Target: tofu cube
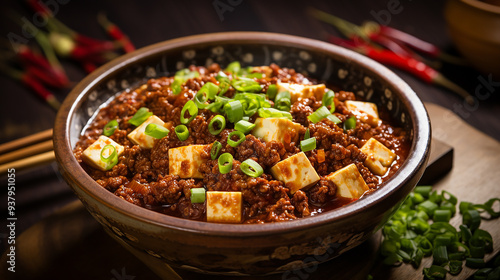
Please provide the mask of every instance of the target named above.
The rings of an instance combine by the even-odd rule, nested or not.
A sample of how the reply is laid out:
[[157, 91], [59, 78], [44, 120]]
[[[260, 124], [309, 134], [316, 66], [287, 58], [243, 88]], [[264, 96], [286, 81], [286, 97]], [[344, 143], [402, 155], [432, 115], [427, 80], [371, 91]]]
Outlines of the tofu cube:
[[204, 151], [205, 147], [212, 145], [190, 145], [174, 148], [168, 149], [169, 163], [169, 174], [173, 175], [177, 175], [182, 178], [194, 178], [203, 179], [203, 175], [198, 171], [199, 167], [204, 161], [204, 160], [201, 156]]
[[284, 143], [288, 144], [292, 142], [297, 142], [299, 137], [299, 132], [301, 125], [290, 120], [285, 118], [257, 118], [255, 122], [255, 127], [252, 131], [252, 135], [263, 140], [267, 142], [274, 140], [278, 142]]
[[[101, 160], [101, 150], [107, 145], [112, 145], [116, 150], [118, 156], [124, 151], [124, 147], [117, 143], [111, 139], [105, 136], [101, 135], [96, 141], [85, 150], [83, 151], [82, 156], [83, 161], [93, 167], [100, 170], [105, 171], [111, 168], [111, 162], [107, 163]], [[106, 149], [103, 155], [104, 157], [108, 157], [113, 150]]]
[[153, 148], [156, 139], [153, 137], [145, 134], [145, 130], [147, 126], [147, 125], [152, 123], [160, 126], [164, 126], [164, 122], [159, 118], [155, 115], [151, 116], [139, 126], [130, 133], [127, 136], [131, 142], [139, 146], [144, 149], [149, 149]]
[[268, 66], [254, 66], [256, 67], [252, 67], [251, 70], [252, 74], [254, 72], [262, 73], [266, 76], [264, 77], [271, 77], [273, 70]]
[[207, 191], [206, 195], [207, 195], [206, 201], [207, 211], [207, 222], [230, 223], [241, 223], [242, 219], [242, 193], [240, 192]]
[[367, 155], [367, 157], [364, 163], [374, 174], [382, 176], [386, 173], [388, 169], [392, 164], [396, 157], [396, 154], [374, 138], [370, 138], [361, 148], [361, 151]]
[[334, 182], [337, 186], [337, 197], [340, 197], [354, 199], [358, 199], [365, 192], [369, 189], [363, 178], [359, 172], [355, 164], [353, 163], [333, 173], [324, 178]]
[[359, 119], [363, 122], [370, 124], [372, 126], [378, 126], [380, 121], [378, 110], [376, 104], [369, 102], [355, 101], [347, 100], [345, 103], [346, 107]]
[[301, 152], [277, 163], [270, 169], [271, 173], [275, 179], [279, 180], [285, 183], [286, 187], [290, 189], [290, 193], [293, 194], [297, 191], [301, 189], [306, 189], [321, 179], [311, 164], [304, 152]]
[[313, 85], [307, 85], [287, 83], [282, 83], [278, 82], [277, 85], [278, 92], [289, 91], [291, 96], [291, 102], [293, 103], [301, 99], [309, 98], [313, 96], [318, 100], [322, 100], [324, 94], [327, 87], [323, 84]]

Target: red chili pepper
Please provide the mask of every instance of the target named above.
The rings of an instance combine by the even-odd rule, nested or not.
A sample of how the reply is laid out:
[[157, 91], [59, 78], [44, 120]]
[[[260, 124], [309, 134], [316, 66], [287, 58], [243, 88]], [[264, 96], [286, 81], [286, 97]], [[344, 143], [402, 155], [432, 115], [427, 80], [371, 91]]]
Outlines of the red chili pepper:
[[84, 69], [87, 73], [90, 73], [97, 69], [97, 67], [94, 63], [86, 61], [82, 61], [81, 63]]
[[419, 61], [412, 57], [401, 56], [388, 50], [377, 50], [368, 46], [357, 47], [356, 50], [361, 53], [383, 64], [393, 66], [406, 71], [414, 75], [428, 83], [440, 85], [456, 93], [465, 99], [469, 104], [473, 104], [474, 100], [469, 93], [445, 77], [439, 72], [420, 61]]
[[[436, 46], [432, 44], [418, 38], [412, 35], [396, 29], [384, 25], [380, 25], [379, 34], [390, 38], [396, 41], [402, 42], [412, 48], [433, 58], [437, 58], [441, 54], [441, 50]], [[377, 34], [370, 34], [370, 40], [372, 37], [372, 35], [377, 36]]]
[[38, 80], [33, 77], [28, 73], [26, 73], [22, 75], [21, 80], [24, 84], [30, 88], [53, 108], [57, 111], [60, 107], [60, 103], [51, 92], [46, 89]]
[[32, 51], [29, 47], [25, 46], [20, 46], [17, 51], [17, 54], [21, 61], [33, 74], [46, 83], [52, 86], [59, 88], [64, 88], [68, 86], [69, 82], [68, 78], [66, 74], [63, 70], [58, 67], [52, 66], [50, 62], [42, 55], [36, 53]]
[[52, 17], [52, 13], [42, 2], [41, 4], [41, 0], [27, 0], [28, 4], [31, 6], [34, 11], [43, 14], [41, 15]]
[[132, 43], [127, 35], [125, 35], [117, 25], [109, 21], [106, 16], [102, 13], [98, 15], [98, 20], [101, 25], [111, 37], [112, 38], [121, 42], [123, 46], [124, 51], [128, 53], [134, 51], [135, 47]]

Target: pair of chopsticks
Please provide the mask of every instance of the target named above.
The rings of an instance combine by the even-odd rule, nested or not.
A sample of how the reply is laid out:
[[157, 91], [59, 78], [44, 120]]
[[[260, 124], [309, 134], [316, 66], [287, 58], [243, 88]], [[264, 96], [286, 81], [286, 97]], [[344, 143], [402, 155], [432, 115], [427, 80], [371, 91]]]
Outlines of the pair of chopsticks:
[[52, 129], [50, 129], [0, 145], [0, 175], [6, 174], [8, 170], [13, 168], [17, 171], [23, 169], [52, 162], [55, 158], [52, 139]]

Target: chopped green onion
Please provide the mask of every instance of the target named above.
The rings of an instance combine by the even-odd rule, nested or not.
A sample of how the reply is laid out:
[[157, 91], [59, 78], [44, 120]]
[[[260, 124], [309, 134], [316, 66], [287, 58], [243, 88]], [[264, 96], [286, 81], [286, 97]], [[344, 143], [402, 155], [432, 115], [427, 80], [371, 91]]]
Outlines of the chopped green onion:
[[344, 123], [344, 130], [348, 130], [353, 129], [356, 127], [356, 118], [353, 116], [349, 117]]
[[206, 196], [205, 193], [205, 189], [203, 188], [192, 188], [190, 189], [191, 195], [190, 200], [191, 198], [191, 203], [204, 203], [205, 201]]
[[222, 147], [222, 144], [220, 142], [216, 141], [215, 141], [212, 146], [210, 154], [211, 155], [211, 159], [214, 160], [217, 158], [220, 151]]
[[449, 273], [453, 275], [455, 275], [459, 274], [462, 270], [462, 266], [463, 262], [460, 260], [450, 260], [449, 265]]
[[[226, 125], [226, 121], [224, 117], [221, 115], [217, 115], [213, 117], [208, 126], [208, 128], [209, 132], [213, 135], [217, 135], [224, 129]], [[214, 128], [217, 127], [219, 128]]]
[[168, 129], [162, 126], [152, 123], [151, 123], [147, 125], [145, 129], [145, 134], [149, 136], [153, 137], [157, 139], [160, 139], [168, 135], [169, 131]]
[[189, 137], [189, 132], [188, 128], [184, 125], [177, 125], [174, 130], [179, 140], [184, 141]]
[[436, 265], [431, 265], [431, 267], [423, 269], [423, 273], [426, 278], [432, 280], [443, 279], [447, 278], [446, 277], [447, 270], [444, 268], [440, 266]]
[[242, 133], [247, 134], [251, 131], [253, 130], [253, 129], [256, 125], [247, 121], [243, 120], [240, 120], [235, 124], [235, 128], [237, 131], [241, 131]]
[[128, 122], [133, 125], [138, 126], [139, 126], [151, 116], [153, 115], [153, 113], [148, 111], [150, 110], [149, 109], [145, 107], [141, 107]]
[[109, 121], [104, 127], [103, 130], [103, 135], [108, 136], [109, 136], [113, 135], [115, 131], [118, 127], [119, 126], [118, 121], [114, 119], [114, 120]]
[[270, 84], [268, 87], [266, 94], [269, 99], [271, 100], [275, 100], [277, 93], [277, 85], [275, 84]]
[[341, 122], [341, 120], [339, 118], [332, 114], [331, 114], [326, 117], [326, 118], [331, 121], [335, 123], [336, 124], [342, 123]]
[[229, 102], [224, 105], [224, 111], [226, 115], [229, 122], [234, 123], [235, 123], [242, 119], [243, 115], [243, 108], [242, 104], [240, 100], [234, 100]]
[[[228, 135], [227, 142], [231, 147], [236, 147], [239, 145], [246, 139], [244, 134], [240, 131], [236, 131], [238, 130], [232, 132]], [[237, 136], [239, 139], [236, 141], [232, 140], [233, 135], [234, 136]]]
[[468, 242], [472, 237], [472, 233], [468, 226], [464, 225], [459, 225], [461, 236], [463, 242]]
[[251, 177], [258, 177], [264, 173], [263, 168], [255, 161], [251, 159], [247, 159], [241, 163], [240, 168], [242, 172]]
[[431, 217], [434, 215], [434, 211], [438, 208], [438, 205], [429, 200], [427, 200], [417, 206], [417, 210], [421, 210], [425, 212]]
[[[191, 122], [196, 116], [198, 113], [198, 108], [195, 103], [194, 101], [190, 100], [182, 107], [181, 113], [180, 120], [182, 124], [187, 124]], [[185, 117], [186, 110], [189, 114], [190, 116], [187, 120]]]
[[244, 92], [258, 92], [262, 90], [262, 88], [260, 84], [254, 80], [249, 78], [246, 78], [240, 77], [232, 80], [231, 84], [237, 91]]
[[464, 213], [463, 214], [463, 224], [467, 225], [471, 230], [472, 231], [478, 229], [481, 222], [481, 218], [479, 213], [477, 210], [473, 209], [469, 210], [468, 210]]
[[[116, 148], [112, 145], [108, 144], [101, 149], [100, 156], [101, 161], [102, 161], [107, 164], [105, 169], [108, 170], [110, 169], [118, 163], [118, 156]], [[108, 156], [104, 155], [108, 154]]]
[[319, 108], [313, 113], [307, 117], [310, 121], [314, 123], [318, 123], [319, 122], [330, 114], [329, 110], [324, 106], [322, 106]]
[[181, 93], [182, 89], [182, 87], [183, 81], [179, 79], [174, 79], [173, 83], [170, 86], [174, 95], [177, 95]]
[[275, 98], [275, 103], [274, 107], [279, 110], [284, 111], [290, 111], [291, 107], [291, 95], [289, 91], [281, 91], [283, 92], [278, 92]]
[[440, 265], [448, 261], [448, 256], [446, 246], [439, 246], [435, 247], [433, 254], [434, 263]]
[[305, 134], [304, 135], [304, 139], [302, 140], [306, 140], [310, 138], [310, 132], [309, 128], [307, 128]]
[[310, 151], [316, 149], [316, 138], [314, 137], [312, 137], [301, 141], [300, 143], [301, 147], [301, 150], [304, 152]]
[[231, 171], [233, 163], [233, 156], [229, 153], [223, 153], [218, 159], [218, 163], [219, 171], [221, 174], [225, 174]]
[[195, 95], [193, 99], [194, 101], [194, 102], [199, 109], [204, 109], [211, 104], [206, 104], [206, 102], [208, 99], [208, 97], [207, 92], [199, 90]]
[[479, 238], [472, 238], [471, 240], [470, 238], [469, 244], [470, 254], [472, 258], [483, 258], [486, 252], [485, 250], [486, 244], [484, 240]]
[[190, 71], [187, 67], [176, 72], [174, 78], [177, 79], [185, 81], [193, 78], [199, 77], [199, 72], [195, 70], [196, 71]]
[[466, 258], [466, 265], [467, 267], [476, 269], [485, 267], [486, 264], [482, 258]]
[[240, 63], [237, 61], [233, 61], [235, 62], [231, 62], [226, 68], [225, 71], [228, 72], [235, 74], [236, 73], [240, 71], [241, 67]]
[[473, 237], [473, 239], [477, 239], [476, 238], [484, 241], [485, 246], [485, 250], [488, 254], [489, 253], [493, 251], [493, 239], [490, 233], [484, 230], [478, 229], [474, 232]]
[[454, 205], [456, 205], [458, 200], [457, 199], [455, 196], [448, 192], [444, 190], [443, 190], [441, 195], [442, 195], [444, 201], [447, 201]]
[[429, 198], [431, 190], [432, 190], [432, 186], [416, 186], [413, 192], [421, 194], [424, 198]]
[[332, 90], [328, 90], [323, 96], [322, 101], [323, 106], [331, 106], [330, 113], [336, 112], [335, 111], [335, 105], [334, 100], [335, 94]]
[[450, 210], [443, 210], [437, 209], [434, 211], [433, 220], [436, 222], [449, 222], [450, 219], [452, 214]]
[[266, 118], [275, 118], [284, 117], [290, 120], [292, 120], [292, 115], [288, 112], [281, 111], [273, 108], [259, 108], [258, 111], [259, 117]]
[[231, 86], [229, 82], [223, 81], [221, 81], [218, 86], [220, 90], [219, 91], [218, 96], [222, 96], [228, 91]]

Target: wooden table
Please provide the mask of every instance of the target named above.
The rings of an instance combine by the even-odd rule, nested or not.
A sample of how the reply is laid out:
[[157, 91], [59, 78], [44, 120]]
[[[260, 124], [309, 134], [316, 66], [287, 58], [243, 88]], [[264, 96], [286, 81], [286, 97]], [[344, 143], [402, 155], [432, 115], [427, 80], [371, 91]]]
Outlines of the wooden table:
[[[39, 279], [39, 275], [49, 275], [54, 279], [70, 278], [75, 280], [82, 279], [110, 279], [126, 275], [135, 276], [139, 279], [159, 279], [149, 269], [109, 237], [105, 233], [93, 218], [88, 214], [79, 201], [74, 201], [30, 228], [18, 237], [17, 265], [18, 269], [17, 279]], [[454, 166], [451, 172], [434, 184], [434, 189], [449, 191], [457, 196], [459, 200], [481, 203], [492, 197], [500, 197], [500, 188], [498, 187], [500, 159], [500, 143], [468, 125], [450, 111], [428, 102], [426, 106], [430, 115], [434, 137], [454, 147]], [[430, 259], [426, 258], [418, 271], [408, 264], [395, 268], [380, 265], [376, 258], [381, 235], [378, 234], [366, 242], [338, 258], [319, 266], [317, 270], [307, 275], [309, 279], [365, 279], [370, 272], [376, 279], [423, 279], [421, 268], [430, 265]], [[486, 256], [487, 261], [500, 251], [500, 219], [491, 221], [483, 221], [480, 227], [492, 233], [494, 240], [494, 252]], [[201, 275], [178, 270], [184, 280], [199, 279], [213, 280], [218, 279], [224, 280], [233, 278], [226, 277]], [[246, 277], [241, 280], [266, 280], [283, 279], [281, 274], [264, 277]], [[474, 272], [466, 268], [459, 276], [446, 279], [466, 279]], [[6, 264], [4, 255], [0, 262], [0, 279], [16, 279], [12, 278], [2, 277]], [[461, 221], [457, 215], [451, 222], [456, 227]]]

